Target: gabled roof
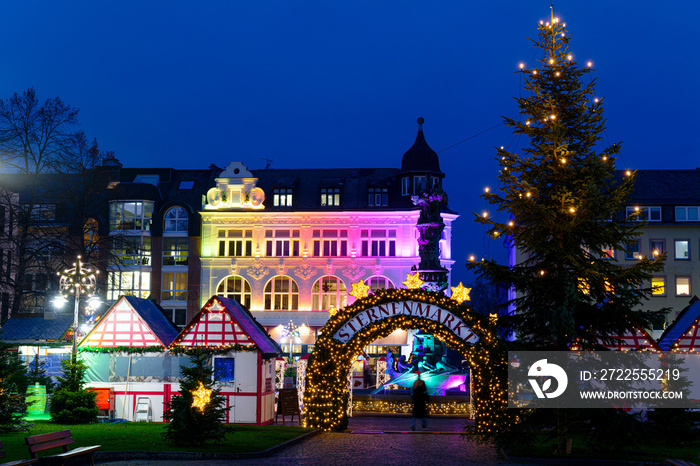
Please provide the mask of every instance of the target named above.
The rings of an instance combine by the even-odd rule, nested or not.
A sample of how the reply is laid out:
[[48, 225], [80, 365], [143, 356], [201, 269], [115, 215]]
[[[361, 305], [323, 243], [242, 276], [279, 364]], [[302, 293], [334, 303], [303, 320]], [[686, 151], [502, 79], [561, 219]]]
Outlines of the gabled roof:
[[663, 350], [667, 350], [675, 348], [688, 350], [700, 348], [700, 335], [698, 335], [698, 327], [700, 319], [700, 300], [694, 295], [689, 304], [679, 314], [675, 321], [669, 325], [663, 333], [659, 340], [659, 345]]
[[609, 339], [613, 341], [612, 343], [598, 342], [603, 346], [612, 350], [651, 350], [660, 351], [661, 349], [656, 341], [651, 337], [647, 331], [642, 328], [635, 327], [634, 332], [629, 331], [622, 335], [616, 336], [609, 336]]
[[165, 316], [160, 307], [151, 300], [129, 296], [121, 296], [109, 309], [80, 343], [80, 346], [110, 347], [127, 346], [141, 347], [146, 346], [160, 346], [167, 347], [176, 338], [178, 331], [174, 326]]
[[257, 322], [249, 311], [243, 307], [235, 300], [214, 295], [203, 307], [200, 311], [173, 341], [172, 346], [217, 346], [240, 345], [245, 346], [256, 345], [264, 355], [276, 355], [282, 352], [278, 344], [270, 337], [262, 326]]
[[5, 341], [57, 341], [62, 340], [72, 325], [73, 321], [73, 315], [58, 315], [51, 319], [45, 319], [43, 314], [37, 315], [28, 315], [16, 314], [7, 320], [0, 331], [0, 340]]

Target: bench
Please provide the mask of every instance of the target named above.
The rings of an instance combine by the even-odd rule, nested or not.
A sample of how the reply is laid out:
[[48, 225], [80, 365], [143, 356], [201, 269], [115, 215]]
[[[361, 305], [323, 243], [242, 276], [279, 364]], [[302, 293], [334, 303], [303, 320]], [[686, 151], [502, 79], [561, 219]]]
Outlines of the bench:
[[62, 466], [64, 463], [65, 459], [81, 456], [85, 456], [89, 457], [90, 464], [94, 466], [93, 452], [101, 448], [101, 445], [80, 447], [71, 450], [67, 447], [74, 442], [70, 430], [64, 430], [62, 431], [26, 437], [25, 442], [28, 447], [31, 458], [38, 460], [38, 453], [50, 449], [62, 446], [63, 452], [41, 458], [45, 458], [59, 461]]
[[[0, 466], [19, 466], [28, 465], [36, 463], [39, 459], [27, 459], [25, 460], [20, 460], [8, 462], [0, 464]], [[4, 450], [4, 444], [0, 439], [0, 458], [6, 458], [6, 453]]]
[[670, 465], [679, 466], [697, 466], [695, 465], [697, 464], [678, 459], [666, 459], [666, 462], [672, 464]]

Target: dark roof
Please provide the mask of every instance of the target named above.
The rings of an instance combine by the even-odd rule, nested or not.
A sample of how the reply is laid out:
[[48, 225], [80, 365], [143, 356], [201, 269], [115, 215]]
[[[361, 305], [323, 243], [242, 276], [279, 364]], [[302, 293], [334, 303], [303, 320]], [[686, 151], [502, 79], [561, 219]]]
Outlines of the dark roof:
[[136, 312], [144, 321], [149, 327], [154, 334], [166, 348], [177, 336], [179, 331], [165, 316], [162, 309], [155, 303], [151, 300], [130, 296], [123, 296]]
[[679, 314], [675, 321], [668, 326], [659, 339], [659, 346], [664, 350], [669, 350], [678, 339], [687, 332], [690, 327], [700, 316], [700, 300], [694, 296], [691, 300], [689, 305], [684, 308]]
[[[353, 168], [331, 169], [303, 169], [264, 169], [250, 170], [254, 177], [258, 178], [257, 186], [264, 190], [266, 198], [264, 202], [265, 210], [299, 211], [368, 210], [368, 188], [388, 188], [388, 207], [370, 207], [371, 210], [415, 209], [410, 200], [410, 196], [401, 196], [398, 174], [399, 170], [395, 168]], [[293, 188], [293, 207], [277, 207], [273, 205], [274, 188]], [[320, 206], [321, 188], [338, 188], [340, 192], [340, 206]]]
[[403, 155], [401, 167], [401, 172], [418, 172], [425, 173], [442, 174], [439, 165], [439, 158], [436, 152], [429, 147], [425, 139], [422, 128], [423, 118], [418, 118], [419, 127], [415, 142], [411, 148]]
[[674, 170], [670, 169], [662, 170], [637, 170], [634, 189], [631, 200], [638, 203], [655, 204], [679, 204], [696, 205], [700, 203], [700, 168], [692, 169]]
[[73, 315], [58, 315], [51, 319], [45, 319], [43, 314], [37, 315], [30, 315], [16, 314], [7, 320], [0, 331], [0, 340], [7, 341], [26, 341], [30, 340], [39, 341], [59, 341], [66, 333], [70, 328], [73, 322]]
[[264, 355], [277, 355], [282, 353], [282, 350], [278, 343], [272, 339], [264, 328], [252, 315], [248, 310], [239, 304], [236, 300], [218, 296], [214, 296], [209, 300], [217, 299], [255, 343]]

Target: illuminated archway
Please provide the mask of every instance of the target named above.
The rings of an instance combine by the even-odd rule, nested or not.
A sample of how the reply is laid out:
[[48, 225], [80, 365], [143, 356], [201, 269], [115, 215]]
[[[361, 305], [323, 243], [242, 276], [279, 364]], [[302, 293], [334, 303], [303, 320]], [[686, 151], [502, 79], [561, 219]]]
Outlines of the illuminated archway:
[[379, 291], [374, 295], [359, 300], [330, 318], [318, 339], [309, 360], [304, 398], [303, 422], [305, 426], [329, 430], [345, 429], [347, 425], [347, 408], [349, 395], [346, 377], [353, 360], [360, 354], [364, 347], [398, 329], [422, 329], [436, 336], [449, 347], [460, 352], [469, 362], [473, 384], [474, 416], [477, 434], [493, 432], [507, 414], [507, 372], [505, 348], [498, 342], [493, 324], [487, 317], [471, 312], [466, 304], [462, 304], [443, 295], [422, 290], [391, 289]]

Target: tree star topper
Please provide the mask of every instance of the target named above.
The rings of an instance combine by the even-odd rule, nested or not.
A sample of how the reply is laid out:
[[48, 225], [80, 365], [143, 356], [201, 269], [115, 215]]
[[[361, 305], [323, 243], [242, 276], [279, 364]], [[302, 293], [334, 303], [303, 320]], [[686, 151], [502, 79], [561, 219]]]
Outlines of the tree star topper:
[[413, 275], [407, 273], [407, 279], [401, 283], [404, 285], [409, 289], [416, 289], [420, 288], [423, 284], [424, 283], [419, 277], [419, 273], [417, 272]]
[[364, 280], [362, 279], [357, 283], [352, 283], [352, 291], [349, 293], [357, 299], [361, 299], [367, 297], [371, 286], [364, 284]]
[[198, 389], [192, 392], [193, 397], [192, 406], [199, 409], [202, 412], [210, 402], [211, 398], [212, 389], [206, 389], [200, 380]]
[[471, 289], [463, 286], [461, 281], [457, 287], [451, 287], [452, 294], [450, 298], [460, 303], [466, 301], [470, 301], [469, 292], [470, 294]]

